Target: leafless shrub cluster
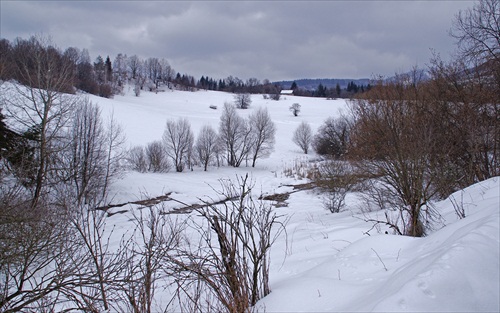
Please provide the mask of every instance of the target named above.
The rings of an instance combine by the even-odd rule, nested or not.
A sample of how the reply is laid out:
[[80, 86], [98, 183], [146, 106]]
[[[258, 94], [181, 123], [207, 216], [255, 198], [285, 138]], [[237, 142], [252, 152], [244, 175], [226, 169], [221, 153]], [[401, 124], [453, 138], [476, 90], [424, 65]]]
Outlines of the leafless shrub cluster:
[[131, 168], [134, 170], [142, 173], [147, 172], [167, 172], [171, 169], [171, 165], [168, 159], [168, 156], [166, 152], [166, 149], [162, 141], [154, 141], [147, 144], [146, 147], [140, 146], [135, 146], [129, 150], [127, 156], [127, 160]]
[[222, 190], [218, 191], [223, 200], [221, 204], [216, 205], [208, 204], [204, 208], [197, 210], [202, 222], [194, 220], [192, 226], [200, 234], [199, 241], [190, 243], [187, 249], [182, 251], [174, 261], [178, 268], [175, 272], [180, 273], [176, 280], [179, 285], [179, 292], [187, 293], [190, 301], [188, 310], [200, 312], [210, 311], [247, 312], [260, 299], [270, 293], [269, 282], [269, 252], [272, 245], [285, 228], [286, 220], [272, 212], [271, 207], [263, 202], [254, 200], [251, 193], [253, 187], [248, 180], [248, 175], [237, 180], [236, 184], [230, 181], [221, 181]]
[[313, 138], [312, 145], [316, 153], [332, 158], [338, 159], [344, 157], [348, 150], [350, 130], [352, 126], [352, 121], [346, 116], [341, 116], [337, 118], [328, 118], [319, 128]]
[[288, 177], [300, 180], [305, 179], [316, 180], [319, 176], [318, 162], [314, 161], [309, 161], [311, 160], [296, 158], [298, 159], [293, 160], [291, 164], [284, 164], [283, 167], [282, 173], [284, 177]]
[[349, 163], [345, 161], [331, 160], [326, 160], [328, 161], [321, 162], [318, 169], [318, 176], [316, 180], [316, 184], [323, 189], [324, 196], [323, 197], [323, 201], [324, 207], [333, 213], [337, 213], [343, 210], [345, 205], [345, 198], [348, 192], [352, 191], [355, 186], [358, 182], [358, 179]]

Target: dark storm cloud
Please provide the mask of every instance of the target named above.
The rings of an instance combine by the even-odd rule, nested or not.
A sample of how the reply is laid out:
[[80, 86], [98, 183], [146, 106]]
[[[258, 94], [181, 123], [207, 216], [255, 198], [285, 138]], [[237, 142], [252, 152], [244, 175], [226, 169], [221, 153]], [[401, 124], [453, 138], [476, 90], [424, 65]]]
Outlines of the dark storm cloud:
[[118, 53], [136, 54], [142, 57], [165, 57], [177, 71], [197, 76], [206, 75], [221, 78], [231, 75], [245, 79], [252, 77], [275, 80], [308, 77], [337, 77], [358, 78], [381, 74], [390, 75], [397, 71], [407, 70], [415, 65], [424, 66], [431, 56], [430, 48], [447, 56], [453, 49], [453, 41], [447, 34], [453, 17], [459, 10], [472, 6], [472, 2], [464, 1], [213, 1], [28, 1], [1, 1], [0, 37], [12, 40], [17, 37], [27, 38], [34, 34], [50, 35], [55, 43], [63, 49], [70, 46], [88, 49], [94, 59], [98, 54], [113, 57]]

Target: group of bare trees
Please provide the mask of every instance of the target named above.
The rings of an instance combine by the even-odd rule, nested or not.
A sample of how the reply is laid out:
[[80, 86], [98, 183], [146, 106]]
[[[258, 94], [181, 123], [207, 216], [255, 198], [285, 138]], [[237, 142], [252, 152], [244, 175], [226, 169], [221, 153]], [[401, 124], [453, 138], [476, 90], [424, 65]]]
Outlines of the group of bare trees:
[[133, 169], [143, 172], [149, 171], [158, 172], [165, 172], [169, 170], [172, 164], [177, 172], [181, 172], [197, 163], [206, 171], [211, 163], [220, 166], [226, 163], [230, 166], [239, 167], [245, 161], [255, 167], [257, 160], [270, 155], [274, 148], [276, 128], [267, 110], [263, 108], [258, 108], [245, 119], [239, 115], [234, 105], [226, 103], [221, 114], [218, 133], [211, 125], [206, 125], [201, 128], [195, 142], [188, 119], [171, 120], [167, 121], [162, 141], [156, 141], [149, 144], [144, 148], [139, 146], [132, 148], [129, 152], [129, 160]]
[[[87, 99], [63, 92], [70, 74], [43, 42], [36, 42], [43, 46], [25, 62], [20, 62], [18, 71], [25, 74], [25, 85], [8, 83], [2, 85], [1, 104], [0, 205], [0, 312], [34, 311], [68, 311], [100, 312], [104, 311], [149, 312], [163, 311], [172, 306], [184, 310], [202, 312], [224, 308], [238, 312], [246, 311], [270, 291], [268, 283], [269, 250], [277, 235], [283, 231], [281, 222], [263, 202], [254, 202], [247, 177], [223, 184], [219, 205], [209, 204], [199, 210], [202, 220], [195, 216], [190, 224], [165, 214], [162, 204], [132, 211], [133, 228], [118, 228], [108, 223], [108, 214], [102, 209], [107, 203], [110, 184], [121, 172], [125, 155], [122, 148], [124, 139], [120, 126], [112, 119], [104, 120], [99, 108]], [[220, 139], [215, 130], [208, 126], [203, 128], [195, 144], [188, 120], [167, 120], [163, 140], [148, 145], [141, 165], [163, 170], [169, 157], [177, 170], [181, 172], [197, 152], [206, 167], [213, 157]], [[253, 161], [269, 152], [274, 141], [274, 127], [266, 110], [257, 110], [244, 124], [252, 129], [252, 155], [248, 155]], [[193, 231], [200, 236], [195, 247], [188, 242]], [[210, 263], [195, 263], [207, 261], [202, 251], [210, 251]], [[197, 282], [205, 286], [202, 290], [192, 288]], [[214, 245], [213, 237], [218, 238], [218, 245]], [[28, 65], [35, 68], [24, 71]], [[191, 233], [184, 232], [189, 225]]]
[[[316, 152], [337, 160], [327, 162], [328, 166], [320, 168], [319, 179], [323, 186], [333, 186], [330, 190], [338, 193], [346, 188], [351, 188], [353, 183], [364, 181], [363, 185], [359, 187], [369, 194], [369, 199], [379, 208], [394, 210], [394, 214], [386, 214], [386, 220], [374, 222], [388, 224], [398, 235], [423, 236], [436, 215], [432, 208], [431, 200], [447, 196], [456, 190], [500, 174], [500, 27], [498, 21], [500, 17], [500, 2], [496, 0], [484, 0], [457, 15], [452, 35], [458, 40], [459, 49], [456, 58], [446, 64], [435, 56], [428, 70], [429, 78], [424, 77], [422, 70], [416, 69], [388, 80], [379, 79], [369, 91], [350, 101], [350, 116], [326, 120], [312, 142]], [[345, 179], [347, 167], [353, 179]], [[308, 133], [300, 126], [296, 134]], [[338, 189], [338, 184], [345, 185], [344, 189]], [[331, 172], [339, 173], [332, 177]], [[340, 166], [341, 162], [348, 164]]]
[[[34, 39], [25, 43], [32, 52], [17, 59], [15, 72], [23, 77], [22, 84], [2, 84], [1, 103], [5, 118], [2, 137], [9, 139], [0, 156], [0, 229], [0, 311], [13, 312], [21, 310], [54, 310], [60, 303], [68, 301], [91, 310], [91, 290], [99, 291], [98, 284], [102, 277], [87, 269], [101, 267], [90, 259], [86, 251], [95, 251], [97, 242], [87, 240], [87, 235], [96, 233], [85, 230], [90, 220], [87, 209], [106, 201], [110, 182], [121, 173], [123, 135], [119, 126], [111, 119], [107, 123], [103, 121], [100, 110], [87, 99], [65, 93], [72, 78], [71, 63], [61, 61], [59, 51], [46, 42]], [[86, 208], [85, 218], [77, 217], [82, 208]], [[92, 219], [92, 223], [100, 223]]]

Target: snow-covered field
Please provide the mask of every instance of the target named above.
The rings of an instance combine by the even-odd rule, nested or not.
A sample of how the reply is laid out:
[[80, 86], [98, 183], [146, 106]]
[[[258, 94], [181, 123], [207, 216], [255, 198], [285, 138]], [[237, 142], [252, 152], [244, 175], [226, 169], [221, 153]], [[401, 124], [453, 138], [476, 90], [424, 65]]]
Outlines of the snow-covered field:
[[[287, 241], [283, 235], [272, 247], [270, 276], [271, 294], [258, 303], [257, 310], [268, 312], [405, 311], [429, 312], [434, 311], [500, 311], [500, 264], [499, 259], [500, 239], [500, 178], [496, 177], [458, 192], [453, 197], [464, 205], [467, 218], [459, 220], [449, 199], [434, 204], [444, 219], [440, 228], [425, 238], [404, 237], [370, 231], [370, 235], [365, 234], [373, 225], [364, 221], [360, 209], [363, 203], [356, 194], [348, 194], [346, 211], [334, 215], [323, 208], [321, 196], [314, 191], [302, 191], [291, 194], [286, 207], [275, 208], [276, 212], [290, 217], [287, 227]], [[316, 158], [314, 154], [304, 155], [291, 139], [293, 131], [303, 121], [309, 122], [315, 131], [327, 117], [337, 115], [348, 107], [345, 101], [287, 96], [279, 101], [265, 99], [260, 95], [254, 95], [249, 110], [238, 110], [239, 115], [246, 116], [259, 107], [267, 107], [277, 129], [275, 150], [269, 158], [258, 160], [255, 168], [210, 167], [207, 172], [198, 167], [191, 171], [181, 173], [145, 174], [130, 172], [113, 184], [114, 203], [138, 200], [143, 192], [153, 197], [172, 191], [172, 197], [185, 203], [197, 203], [199, 198], [213, 196], [221, 178], [235, 179], [248, 172], [255, 185], [254, 192], [265, 194], [281, 193], [293, 190], [285, 185], [306, 183], [306, 180], [285, 175], [284, 170]], [[208, 91], [189, 92], [169, 91], [156, 94], [144, 92], [137, 98], [129, 88], [124, 95], [109, 99], [91, 97], [92, 102], [99, 104], [105, 116], [112, 113], [125, 130], [128, 148], [161, 139], [167, 119], [185, 117], [189, 120], [195, 136], [203, 125], [210, 124], [217, 130], [223, 103], [233, 101], [233, 94]], [[126, 213], [109, 216], [110, 222], [127, 229], [129, 221]], [[297, 101], [302, 107], [298, 117], [293, 116], [288, 108]], [[165, 204], [173, 209], [182, 205], [173, 201]], [[211, 105], [219, 106], [217, 110], [210, 109]]]

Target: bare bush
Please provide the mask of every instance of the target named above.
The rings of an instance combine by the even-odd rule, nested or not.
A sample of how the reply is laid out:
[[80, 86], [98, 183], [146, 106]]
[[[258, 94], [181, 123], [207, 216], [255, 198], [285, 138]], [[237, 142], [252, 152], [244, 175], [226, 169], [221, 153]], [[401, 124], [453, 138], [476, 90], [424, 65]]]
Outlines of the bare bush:
[[146, 157], [145, 150], [143, 146], [135, 146], [128, 151], [128, 155], [127, 159], [133, 170], [143, 173], [147, 171], [148, 169], [148, 163]]
[[349, 135], [351, 124], [347, 119], [348, 118], [344, 116], [337, 118], [328, 118], [319, 128], [314, 137], [312, 144], [314, 149], [318, 154], [325, 155], [335, 158], [341, 158], [347, 151], [349, 139]]
[[88, 205], [79, 205], [77, 208], [73, 207], [66, 208], [69, 212], [71, 225], [76, 232], [76, 239], [80, 246], [79, 256], [81, 263], [80, 268], [73, 274], [86, 282], [86, 284], [75, 291], [69, 288], [68, 293], [72, 302], [82, 310], [96, 312], [107, 310], [119, 310], [123, 305], [118, 289], [121, 284], [123, 279], [122, 275], [128, 262], [126, 258], [126, 250], [131, 243], [130, 239], [123, 236], [118, 246], [111, 245], [111, 236], [114, 232], [114, 225], [110, 231], [106, 224], [107, 212], [93, 208], [103, 204], [102, 200]]
[[123, 282], [120, 287], [120, 292], [123, 293], [127, 306], [127, 312], [148, 313], [163, 311], [167, 311], [170, 300], [162, 304], [154, 300], [161, 283], [161, 289], [166, 288], [170, 283], [167, 278], [173, 274], [170, 270], [170, 262], [172, 251], [176, 250], [180, 244], [181, 240], [181, 235], [184, 228], [184, 224], [174, 219], [169, 215], [162, 214], [165, 209], [162, 204], [140, 209], [133, 213], [133, 221], [136, 227], [134, 236], [127, 252], [126, 258], [127, 262], [124, 272], [124, 277]]
[[170, 169], [170, 165], [164, 144], [160, 141], [155, 141], [148, 143], [145, 149], [145, 156], [147, 161], [148, 171], [157, 172], [168, 172]]
[[[221, 181], [222, 189], [219, 193], [223, 200], [214, 205], [210, 203], [197, 211], [205, 223], [195, 223], [194, 228], [198, 230], [201, 240], [190, 246], [191, 249], [183, 251], [175, 260], [180, 276], [177, 280], [183, 282], [181, 289], [191, 294], [188, 299], [198, 302], [190, 306], [200, 311], [223, 310], [229, 312], [246, 312], [260, 299], [270, 293], [269, 282], [269, 252], [272, 245], [278, 237], [284, 230], [286, 220], [282, 221], [279, 216], [272, 212], [271, 207], [263, 202], [255, 202], [251, 196], [252, 186], [248, 184], [248, 176], [237, 180], [237, 185], [230, 181]], [[199, 300], [214, 298], [215, 302], [204, 302]], [[205, 291], [205, 295], [200, 295], [201, 290]]]
[[21, 192], [0, 207], [0, 214], [2, 219], [0, 241], [0, 287], [2, 291], [0, 298], [0, 311], [5, 312], [34, 311], [53, 311], [56, 303], [62, 306], [70, 301], [67, 295], [86, 285], [89, 281], [74, 276], [83, 265], [82, 263], [79, 243], [75, 239], [74, 233], [67, 223], [65, 212], [59, 212], [46, 206], [43, 198], [39, 198], [36, 208], [31, 203], [31, 197], [23, 197]]
[[330, 160], [322, 163], [319, 167], [319, 177], [316, 181], [317, 185], [322, 188], [324, 192], [323, 201], [324, 207], [333, 213], [337, 213], [343, 210], [345, 206], [345, 198], [348, 192], [352, 191], [353, 188], [357, 182], [357, 178], [354, 174], [350, 164], [344, 161], [338, 161]]

